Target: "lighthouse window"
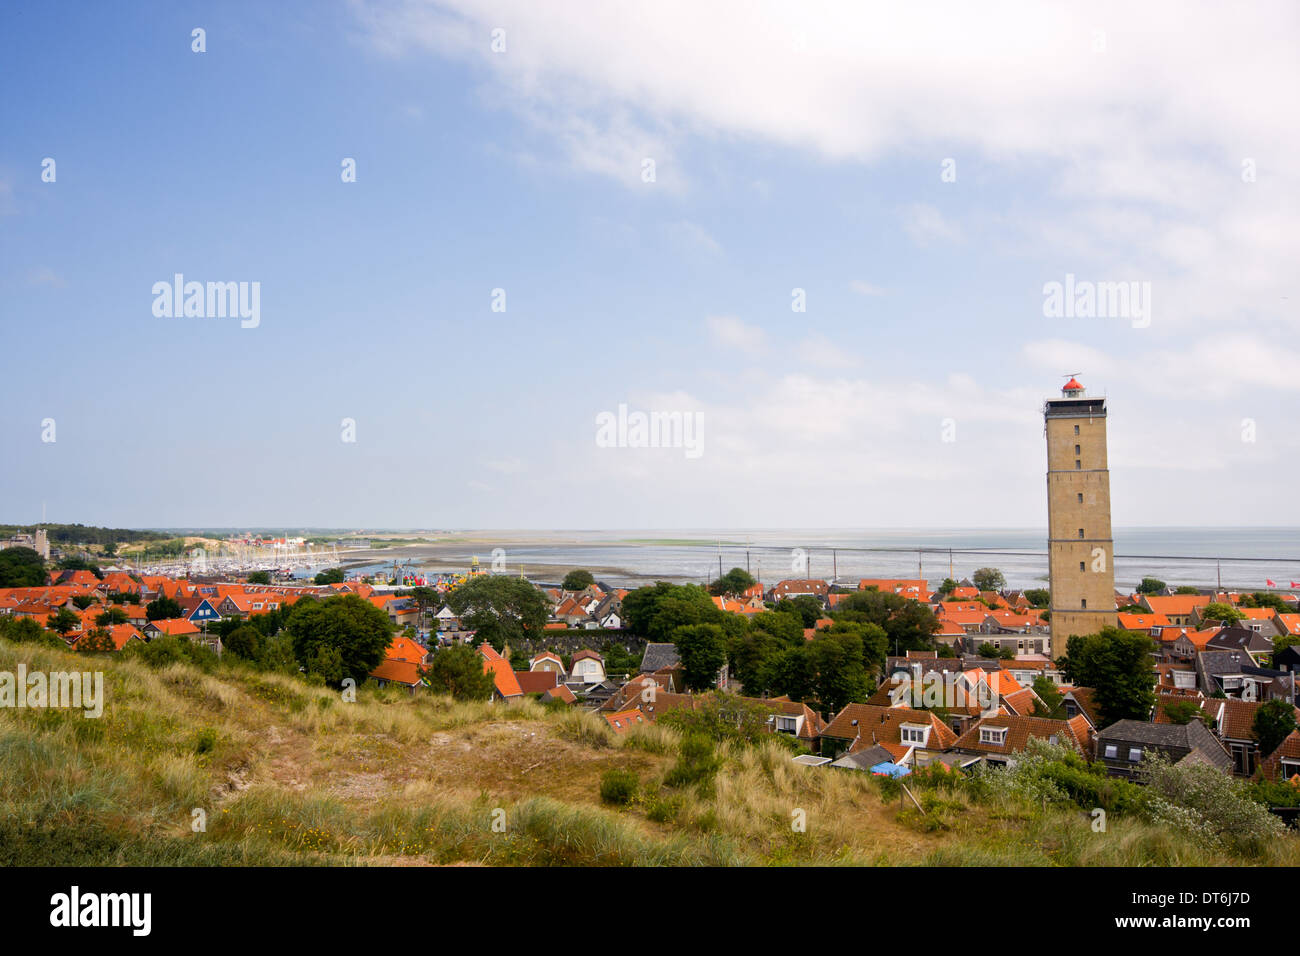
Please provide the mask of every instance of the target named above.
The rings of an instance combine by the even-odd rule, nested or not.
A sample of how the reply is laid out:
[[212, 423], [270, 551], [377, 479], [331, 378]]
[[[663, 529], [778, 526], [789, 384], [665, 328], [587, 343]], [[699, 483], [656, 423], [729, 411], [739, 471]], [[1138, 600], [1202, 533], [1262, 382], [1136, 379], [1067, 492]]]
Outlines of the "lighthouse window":
[[1074, 434], [1079, 436], [1080, 432], [1080, 427], [1077, 423], [1075, 426], [1074, 424]]
[[1076, 470], [1080, 470], [1081, 468], [1081, 460], [1077, 459], [1076, 458], [1075, 466]]
[[1085, 529], [1082, 528], [1078, 529], [1078, 537], [1082, 540], [1085, 536], [1084, 530]]
[[1082, 599], [1081, 602], [1081, 606], [1082, 610], [1087, 608], [1087, 604], [1086, 599]]
[[1075, 454], [1077, 455], [1081, 454], [1081, 447], [1078, 443], [1075, 446]]
[[1079, 565], [1079, 569], [1081, 572], [1085, 571], [1085, 562], [1080, 560]]
[[1083, 494], [1078, 492], [1077, 497], [1077, 502], [1080, 504], [1084, 503], [1083, 502]]

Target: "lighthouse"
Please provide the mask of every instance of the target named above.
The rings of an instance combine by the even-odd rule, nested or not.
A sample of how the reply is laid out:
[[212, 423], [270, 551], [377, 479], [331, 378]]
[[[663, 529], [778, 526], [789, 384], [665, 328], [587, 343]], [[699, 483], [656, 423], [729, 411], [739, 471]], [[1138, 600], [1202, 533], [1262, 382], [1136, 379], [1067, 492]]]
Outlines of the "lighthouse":
[[1047, 400], [1044, 405], [1045, 432], [1047, 447], [1048, 543], [1051, 603], [1051, 656], [1055, 659], [1065, 654], [1069, 636], [1098, 633], [1104, 625], [1117, 625], [1114, 591], [1113, 548], [1107, 445], [1107, 410], [1105, 397], [1089, 397], [1086, 388], [1073, 375], [1061, 390], [1061, 397]]

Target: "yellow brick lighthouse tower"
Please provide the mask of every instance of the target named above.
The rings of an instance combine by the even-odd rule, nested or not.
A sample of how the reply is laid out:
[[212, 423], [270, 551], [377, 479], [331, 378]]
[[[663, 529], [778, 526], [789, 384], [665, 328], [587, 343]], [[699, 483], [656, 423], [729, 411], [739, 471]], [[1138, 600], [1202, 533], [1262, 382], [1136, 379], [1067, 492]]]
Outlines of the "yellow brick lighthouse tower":
[[1048, 400], [1044, 406], [1048, 469], [1047, 474], [1050, 591], [1051, 595], [1051, 655], [1054, 659], [1065, 654], [1068, 637], [1096, 633], [1105, 625], [1117, 625], [1113, 577], [1113, 549], [1108, 466], [1105, 398], [1086, 398], [1086, 390], [1074, 377], [1062, 388], [1062, 398]]

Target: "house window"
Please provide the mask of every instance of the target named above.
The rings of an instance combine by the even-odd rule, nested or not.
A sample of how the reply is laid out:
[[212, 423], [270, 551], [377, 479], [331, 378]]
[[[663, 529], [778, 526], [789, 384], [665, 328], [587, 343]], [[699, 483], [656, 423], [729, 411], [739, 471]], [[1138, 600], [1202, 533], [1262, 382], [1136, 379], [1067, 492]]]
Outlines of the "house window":
[[1284, 779], [1289, 779], [1293, 776], [1300, 773], [1300, 761], [1283, 759], [1281, 763], [1282, 775]]
[[920, 744], [924, 744], [926, 736], [925, 729], [916, 727], [901, 727], [901, 737], [902, 743]]
[[796, 718], [787, 716], [778, 716], [776, 720], [776, 727], [778, 731], [793, 734], [797, 733], [797, 722]]
[[1141, 761], [1142, 757], [1142, 752], [1141, 748], [1134, 747], [1129, 749], [1128, 758], [1130, 762], [1137, 763]]
[[980, 735], [980, 743], [989, 744], [1001, 746], [1005, 744], [1007, 733], [1007, 728], [986, 727], [988, 728], [981, 728]]
[[1118, 750], [1117, 745], [1109, 744], [1105, 746], [1104, 755], [1106, 759], [1117, 759], [1117, 754]]

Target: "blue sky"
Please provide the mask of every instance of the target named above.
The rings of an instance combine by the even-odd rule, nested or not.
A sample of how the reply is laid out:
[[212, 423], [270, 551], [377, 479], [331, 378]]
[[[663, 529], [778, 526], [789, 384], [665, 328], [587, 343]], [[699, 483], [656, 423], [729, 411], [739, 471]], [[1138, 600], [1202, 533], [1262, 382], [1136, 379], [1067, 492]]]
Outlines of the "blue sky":
[[[466, 3], [7, 4], [0, 13], [0, 316], [7, 350], [0, 521], [49, 520], [133, 526], [586, 527], [1024, 527], [1045, 524], [1040, 403], [1072, 372], [1110, 399], [1112, 487], [1117, 525], [1299, 524], [1295, 257], [1300, 248], [1293, 114], [1299, 15], [1286, 5], [1248, 4], [1249, 15], [1180, 3], [1181, 30], [1167, 31], [1172, 6], [1080, 5], [864, 11], [857, 5]], [[155, 317], [151, 287], [180, 271], [190, 280], [260, 282], [261, 324], [246, 329], [233, 319]], [[705, 452], [596, 446], [595, 417], [619, 407], [700, 414]], [[1151, 319], [1045, 317], [1044, 284], [1065, 278], [1150, 283]], [[356, 159], [357, 182], [340, 181], [343, 158]], [[490, 311], [494, 288], [506, 289], [506, 312]], [[206, 30], [206, 52], [190, 50], [195, 27]], [[806, 290], [807, 311], [791, 311], [794, 288]], [[355, 420], [356, 442], [341, 441], [342, 419]], [[45, 157], [56, 160], [56, 182], [40, 179]]]

